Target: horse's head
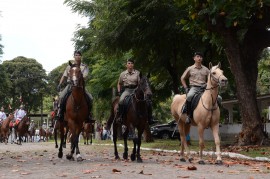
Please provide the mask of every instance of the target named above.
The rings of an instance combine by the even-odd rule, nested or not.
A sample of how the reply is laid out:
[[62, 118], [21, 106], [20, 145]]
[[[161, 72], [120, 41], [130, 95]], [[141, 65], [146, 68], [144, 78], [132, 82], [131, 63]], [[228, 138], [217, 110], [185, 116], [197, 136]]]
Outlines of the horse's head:
[[140, 79], [137, 89], [136, 88], [135, 93], [137, 92], [140, 93], [144, 94], [139, 97], [137, 95], [137, 98], [139, 98], [143, 100], [146, 100], [151, 99], [152, 95], [152, 92], [150, 87], [148, 78], [146, 76], [142, 76], [141, 74]]
[[83, 87], [83, 76], [79, 65], [75, 64], [72, 64], [70, 61], [69, 63], [70, 67], [69, 74], [70, 81], [72, 85], [72, 86], [79, 87]]
[[219, 62], [218, 65], [214, 66], [213, 67], [211, 61], [209, 64], [210, 74], [210, 78], [212, 86], [217, 86], [224, 87], [226, 86], [228, 81], [226, 77], [223, 74], [223, 70], [220, 69], [221, 66]]

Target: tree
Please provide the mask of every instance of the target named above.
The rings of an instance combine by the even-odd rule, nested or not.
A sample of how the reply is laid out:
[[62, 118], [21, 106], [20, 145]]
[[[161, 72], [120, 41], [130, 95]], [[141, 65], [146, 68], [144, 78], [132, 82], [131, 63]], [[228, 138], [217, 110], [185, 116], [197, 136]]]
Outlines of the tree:
[[27, 58], [20, 56], [12, 60], [3, 62], [3, 68], [7, 71], [8, 76], [11, 80], [12, 85], [10, 93], [8, 95], [9, 99], [12, 99], [12, 104], [13, 109], [18, 107], [22, 103], [26, 105], [28, 112], [33, 111], [37, 111], [42, 104], [42, 96], [46, 94], [46, 90], [47, 84], [46, 86], [47, 79], [45, 71], [40, 63], [38, 63], [35, 59]]
[[183, 29], [195, 36], [199, 36], [203, 39], [210, 39], [211, 43], [217, 46], [221, 53], [224, 51], [230, 64], [231, 70], [235, 78], [237, 92], [243, 125], [242, 130], [239, 136], [239, 145], [261, 144], [263, 136], [261, 125], [261, 119], [256, 100], [256, 85], [258, 74], [258, 61], [263, 50], [270, 45], [270, 32], [268, 28], [270, 24], [270, 2], [267, 0], [256, 1], [258, 0], [243, 1], [245, 0], [229, 1], [218, 0], [196, 1], [191, 0], [183, 1], [177, 0], [179, 8], [184, 9], [190, 13], [180, 21], [184, 25]]

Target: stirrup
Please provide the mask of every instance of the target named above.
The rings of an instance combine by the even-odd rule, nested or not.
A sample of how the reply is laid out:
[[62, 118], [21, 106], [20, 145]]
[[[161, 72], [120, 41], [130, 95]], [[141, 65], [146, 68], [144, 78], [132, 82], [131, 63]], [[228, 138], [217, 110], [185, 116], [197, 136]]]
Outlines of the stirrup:
[[187, 114], [187, 117], [185, 123], [186, 124], [190, 124], [191, 122], [191, 120], [189, 116]]

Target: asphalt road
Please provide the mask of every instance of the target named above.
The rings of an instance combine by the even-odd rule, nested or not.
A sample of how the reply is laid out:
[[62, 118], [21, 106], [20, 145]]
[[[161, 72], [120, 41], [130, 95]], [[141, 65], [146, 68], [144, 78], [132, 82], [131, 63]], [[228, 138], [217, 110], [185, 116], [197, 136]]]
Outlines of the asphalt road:
[[[84, 160], [81, 162], [67, 160], [65, 156], [69, 151], [69, 145], [64, 151], [64, 156], [62, 160], [57, 157], [58, 149], [54, 149], [54, 143], [48, 142], [40, 142], [38, 143], [24, 143], [21, 145], [11, 144], [5, 145], [0, 142], [0, 179], [20, 178], [35, 179], [40, 178], [44, 179], [49, 178], [102, 178], [107, 179], [148, 178], [207, 178], [228, 178], [232, 179], [237, 178], [241, 179], [270, 178], [270, 166], [269, 162], [262, 162], [247, 160], [227, 158], [223, 158], [224, 165], [218, 166], [214, 164], [214, 157], [211, 155], [204, 157], [206, 164], [202, 165], [197, 164], [198, 158], [197, 154], [194, 154], [194, 163], [184, 163], [179, 161], [179, 156], [178, 152], [167, 152], [161, 151], [143, 150], [141, 154], [143, 159], [143, 163], [139, 163], [128, 160], [114, 160], [114, 153], [112, 145], [80, 145], [81, 153]], [[123, 151], [122, 147], [119, 147], [121, 157]]]

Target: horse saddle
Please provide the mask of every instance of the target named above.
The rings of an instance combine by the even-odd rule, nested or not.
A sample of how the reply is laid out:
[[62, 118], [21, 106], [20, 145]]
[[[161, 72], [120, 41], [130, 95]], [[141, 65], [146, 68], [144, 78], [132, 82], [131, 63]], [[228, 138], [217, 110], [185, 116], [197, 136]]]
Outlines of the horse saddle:
[[[193, 118], [193, 113], [197, 106], [201, 97], [205, 90], [205, 87], [201, 87], [199, 91], [195, 93], [191, 101], [190, 112], [190, 118]], [[186, 105], [188, 104], [185, 103], [182, 108], [182, 113], [187, 113], [187, 109]]]
[[131, 95], [127, 95], [124, 99], [123, 104], [123, 114], [126, 115], [128, 109], [130, 104], [131, 104], [132, 96], [135, 94], [129, 94]]

